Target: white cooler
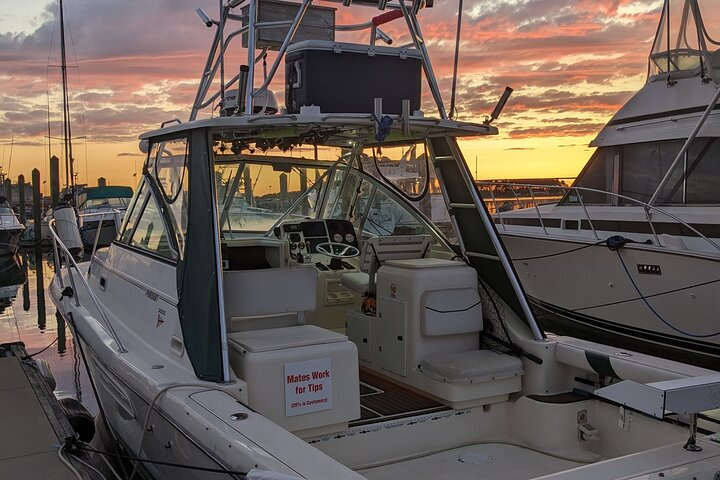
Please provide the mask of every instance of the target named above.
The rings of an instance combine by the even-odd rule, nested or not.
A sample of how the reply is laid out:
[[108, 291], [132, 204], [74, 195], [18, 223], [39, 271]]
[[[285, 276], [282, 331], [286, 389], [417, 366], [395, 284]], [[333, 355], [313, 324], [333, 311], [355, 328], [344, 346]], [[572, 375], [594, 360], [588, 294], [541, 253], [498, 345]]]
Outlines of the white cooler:
[[288, 430], [295, 432], [306, 431], [313, 434], [344, 429], [349, 421], [359, 418], [360, 413], [357, 347], [346, 336], [312, 325], [301, 325], [288, 327], [229, 333], [230, 363], [236, 374], [247, 383], [249, 406]]

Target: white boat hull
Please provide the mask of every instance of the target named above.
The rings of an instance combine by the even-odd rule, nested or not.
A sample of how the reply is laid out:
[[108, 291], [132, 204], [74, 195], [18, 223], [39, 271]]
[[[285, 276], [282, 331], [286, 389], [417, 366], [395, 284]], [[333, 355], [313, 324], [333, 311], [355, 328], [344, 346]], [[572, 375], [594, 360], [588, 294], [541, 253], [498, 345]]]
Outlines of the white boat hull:
[[559, 334], [568, 334], [715, 369], [720, 356], [720, 324], [717, 313], [720, 309], [720, 258], [708, 255], [694, 254], [639, 244], [628, 244], [616, 251], [610, 250], [605, 243], [589, 239], [572, 239], [540, 234], [500, 232], [526, 292], [540, 311], [544, 328]]
[[[73, 298], [62, 297], [63, 287], [71, 284], [66, 270], [62, 272], [63, 284], [55, 277], [49, 288], [59, 312], [66, 320], [79, 342], [98, 396], [98, 402], [116, 439], [129, 456], [194, 467], [190, 469], [145, 462], [141, 466], [156, 480], [228, 478], [228, 473], [214, 473], [203, 469], [243, 472], [258, 468], [292, 475], [305, 470], [307, 478], [357, 479], [357, 474], [317, 452], [314, 448], [241, 403], [246, 390], [243, 382], [220, 384], [199, 381], [185, 365], [188, 356], [176, 355], [173, 360], [169, 347], [165, 353], [145, 342], [159, 343], [157, 338], [150, 339], [151, 330], [162, 331], [157, 322], [157, 305], [147, 323], [148, 309], [140, 302], [133, 302], [134, 320], [147, 325], [148, 330], [143, 338], [128, 334], [123, 323], [114, 321], [122, 329], [117, 333], [129, 342], [124, 346], [131, 351], [121, 352], [103, 324], [101, 316], [92, 305], [86, 288], [76, 280]], [[94, 262], [89, 280], [92, 286], [102, 276], [123, 294], [112, 297], [121, 301], [134, 293], [133, 289], [144, 288], [106, 270]], [[155, 400], [155, 407], [146, 425], [145, 420], [149, 406]], [[168, 309], [167, 323], [174, 323], [173, 312]], [[76, 294], [86, 302], [79, 306], [75, 302]], [[241, 420], [233, 420], [232, 415], [238, 415]], [[145, 297], [148, 303], [155, 303], [151, 298]], [[102, 295], [102, 290], [94, 290], [96, 294]]]

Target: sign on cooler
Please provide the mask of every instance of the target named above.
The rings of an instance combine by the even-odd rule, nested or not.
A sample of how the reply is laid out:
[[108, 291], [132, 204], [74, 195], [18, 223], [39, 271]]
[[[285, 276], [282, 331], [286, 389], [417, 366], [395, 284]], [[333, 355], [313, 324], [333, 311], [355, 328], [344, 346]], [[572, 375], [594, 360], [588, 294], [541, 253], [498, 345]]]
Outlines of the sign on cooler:
[[331, 358], [324, 358], [285, 364], [284, 368], [285, 380], [285, 403], [286, 416], [292, 416], [330, 409], [332, 408], [332, 375]]

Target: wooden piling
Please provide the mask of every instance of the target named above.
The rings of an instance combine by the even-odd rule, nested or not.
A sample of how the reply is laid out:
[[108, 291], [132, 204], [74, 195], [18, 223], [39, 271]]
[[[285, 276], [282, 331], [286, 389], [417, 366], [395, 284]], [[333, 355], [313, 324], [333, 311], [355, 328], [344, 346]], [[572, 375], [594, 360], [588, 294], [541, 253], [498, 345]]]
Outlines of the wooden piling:
[[[18, 175], [18, 185], [19, 207], [19, 218], [20, 222], [24, 225], [26, 224], [26, 219], [25, 186], [25, 182], [24, 175]], [[36, 225], [36, 228], [40, 228], [40, 225]]]
[[60, 192], [59, 160], [58, 157], [53, 155], [50, 159], [50, 185], [51, 205], [54, 210], [59, 202]]
[[12, 195], [12, 183], [10, 179], [6, 178], [4, 182], [4, 196], [6, 197], [8, 204], [12, 207], [13, 200]]
[[[43, 264], [41, 228], [34, 228], [35, 254], [36, 280], [37, 301], [38, 325], [40, 329], [44, 329], [46, 325], [46, 313], [44, 287]], [[33, 218], [36, 226], [41, 226], [42, 219], [41, 216], [42, 213], [41, 208], [42, 200], [40, 174], [39, 169], [33, 169], [32, 174], [33, 200]]]
[[[40, 173], [38, 169], [33, 169], [32, 174], [32, 182], [33, 196], [32, 213], [34, 222], [36, 227], [40, 227], [42, 220], [42, 209], [41, 207], [42, 199], [40, 187]], [[34, 240], [38, 245], [41, 240], [41, 228], [34, 228]]]
[[22, 253], [22, 268], [24, 273], [25, 281], [22, 287], [23, 311], [28, 312], [30, 311], [31, 304], [30, 303], [29, 280], [28, 273], [28, 254]]

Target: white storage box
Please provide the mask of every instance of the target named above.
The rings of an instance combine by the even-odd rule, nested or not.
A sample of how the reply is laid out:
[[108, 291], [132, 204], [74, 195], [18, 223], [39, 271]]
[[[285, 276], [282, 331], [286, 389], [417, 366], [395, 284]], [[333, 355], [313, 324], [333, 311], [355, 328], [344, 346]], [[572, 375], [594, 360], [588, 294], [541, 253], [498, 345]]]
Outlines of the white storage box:
[[290, 431], [297, 432], [310, 430], [315, 433], [346, 428], [347, 422], [360, 417], [358, 365], [356, 346], [343, 335], [311, 325], [296, 326], [232, 333], [228, 334], [231, 365], [237, 375], [247, 383], [249, 406]]

